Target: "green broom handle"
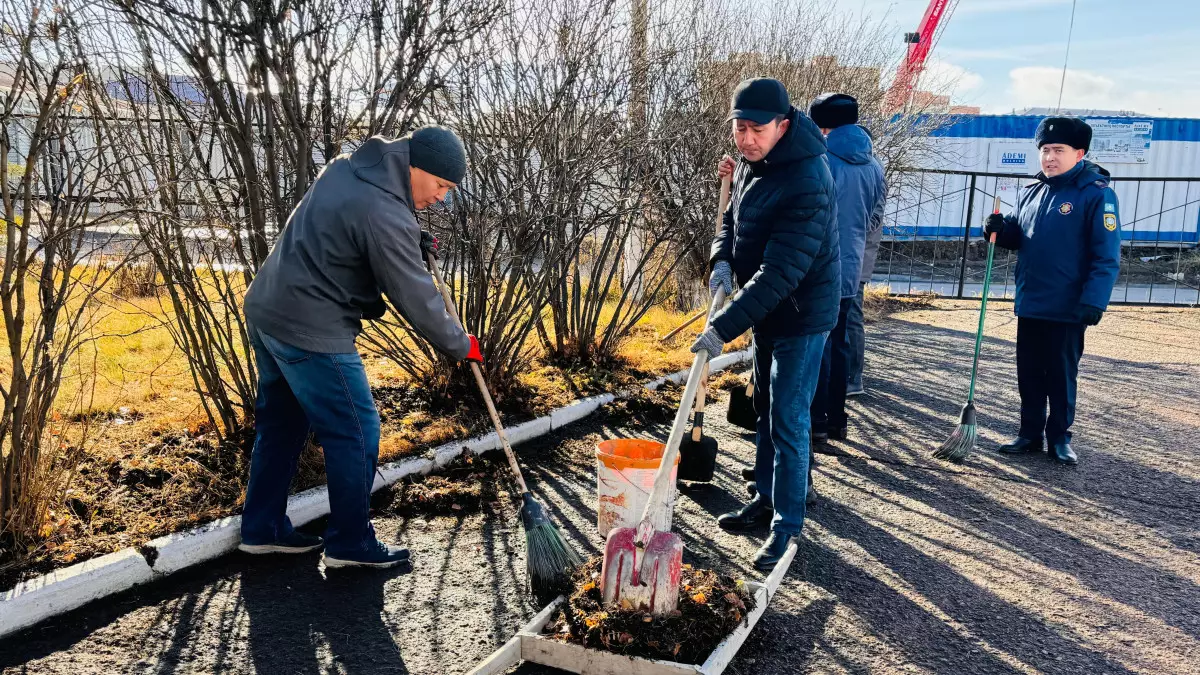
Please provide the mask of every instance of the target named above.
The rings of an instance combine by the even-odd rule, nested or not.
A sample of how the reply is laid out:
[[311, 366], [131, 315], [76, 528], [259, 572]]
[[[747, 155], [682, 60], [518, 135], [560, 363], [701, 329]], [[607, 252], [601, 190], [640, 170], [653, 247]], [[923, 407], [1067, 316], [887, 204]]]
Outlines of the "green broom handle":
[[[973, 402], [976, 384], [978, 364], [982, 343], [987, 305], [990, 288], [996, 239], [996, 235], [994, 232], [989, 239], [987, 260], [985, 271], [985, 280], [983, 285], [981, 305], [977, 330], [968, 402]], [[1001, 202], [998, 193], [995, 197], [993, 214], [999, 214]]]

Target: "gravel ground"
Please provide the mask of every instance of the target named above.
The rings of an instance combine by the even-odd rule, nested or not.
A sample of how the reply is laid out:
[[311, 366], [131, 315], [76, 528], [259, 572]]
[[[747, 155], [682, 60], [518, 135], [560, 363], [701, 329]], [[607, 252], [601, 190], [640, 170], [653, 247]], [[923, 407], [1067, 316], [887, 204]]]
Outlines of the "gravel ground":
[[[800, 554], [766, 614], [727, 673], [1200, 673], [1200, 415], [1200, 312], [1133, 308], [1115, 310], [1087, 334], [1076, 434], [1079, 467], [1059, 467], [1043, 456], [1002, 459], [991, 450], [1016, 432], [1015, 321], [1004, 304], [989, 319], [979, 390], [982, 449], [958, 467], [929, 459], [930, 449], [952, 431], [965, 391], [977, 308], [968, 303], [941, 302], [935, 309], [903, 313], [870, 328], [866, 395], [852, 402], [851, 439], [819, 457], [816, 484], [822, 501], [809, 515]], [[416, 565], [412, 570], [359, 574], [324, 574], [315, 555], [273, 560], [234, 554], [151, 586], [99, 602], [0, 643], [0, 668], [7, 673], [457, 673], [482, 660], [536, 611], [523, 597], [523, 534], [512, 514], [379, 520], [379, 535], [411, 547]], [[743, 537], [719, 531], [712, 519], [742, 503], [745, 492], [736, 474], [752, 457], [752, 440], [724, 424], [722, 399], [713, 406], [707, 431], [719, 441], [722, 454], [715, 484], [689, 489], [676, 508], [676, 529], [686, 539], [688, 562], [758, 579], [748, 564], [764, 533]], [[518, 449], [531, 466], [529, 478], [579, 548], [598, 554], [592, 446], [599, 438], [635, 435], [599, 416]], [[634, 425], [640, 435], [665, 435], [665, 428]], [[526, 665], [518, 673], [545, 672]]]

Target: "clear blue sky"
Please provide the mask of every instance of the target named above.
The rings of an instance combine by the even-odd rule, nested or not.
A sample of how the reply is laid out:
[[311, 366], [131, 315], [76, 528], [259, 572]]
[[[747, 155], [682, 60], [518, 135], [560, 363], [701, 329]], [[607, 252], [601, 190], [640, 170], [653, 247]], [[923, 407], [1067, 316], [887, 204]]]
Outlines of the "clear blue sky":
[[[1126, 109], [1152, 115], [1200, 118], [1200, 0], [1078, 0], [1063, 103], [1064, 107]], [[1003, 113], [1029, 106], [1054, 106], [1057, 102], [1071, 11], [1071, 0], [960, 0], [931, 59], [931, 76], [941, 81], [955, 81], [954, 102], [982, 106], [984, 113]], [[843, 11], [868, 13], [895, 23], [897, 42], [904, 31], [915, 31], [928, 0], [834, 0]]]

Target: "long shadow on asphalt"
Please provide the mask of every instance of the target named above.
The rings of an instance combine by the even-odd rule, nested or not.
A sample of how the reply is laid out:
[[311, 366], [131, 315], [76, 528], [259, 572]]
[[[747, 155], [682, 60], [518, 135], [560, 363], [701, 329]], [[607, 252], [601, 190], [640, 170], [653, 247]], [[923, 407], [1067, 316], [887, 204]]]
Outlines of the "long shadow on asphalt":
[[[344, 672], [407, 673], [401, 653], [384, 621], [384, 584], [397, 573], [387, 571], [369, 572], [328, 570], [324, 579], [313, 561], [309, 560], [250, 566], [241, 574], [240, 595], [248, 620], [247, 640], [256, 673], [318, 674], [327, 672], [330, 664], [319, 660], [317, 640], [322, 640], [331, 660]], [[173, 672], [164, 663], [165, 672]]]
[[[828, 529], [833, 535], [852, 539], [875, 559], [883, 562], [921, 597], [934, 604], [952, 620], [997, 649], [1046, 672], [1057, 672], [1067, 663], [1074, 673], [1084, 664], [1086, 672], [1132, 673], [1098, 652], [1083, 648], [1070, 639], [1044, 627], [1031, 615], [960, 575], [945, 563], [923, 553], [837, 503], [829, 503], [813, 512], [811, 519]], [[879, 578], [843, 561], [837, 554], [822, 546], [807, 546], [808, 557], [806, 580], [828, 590], [869, 622], [873, 630], [904, 649], [905, 653], [918, 664], [937, 673], [1017, 673], [1023, 671], [979, 647], [978, 642], [965, 637], [961, 631]]]
[[[972, 520], [975, 527], [983, 530], [1010, 549], [1045, 566], [1072, 575], [1078, 582], [1100, 595], [1113, 598], [1196, 637], [1200, 637], [1200, 626], [1192, 623], [1194, 607], [1200, 606], [1200, 587], [1187, 578], [1091, 547], [1067, 532], [1047, 526], [935, 471], [911, 472], [901, 487], [895, 477], [868, 461], [847, 457], [840, 459], [871, 483], [886, 486], [924, 503], [952, 520]], [[1078, 469], [1058, 468], [1041, 454], [1008, 461], [1029, 473], [1028, 489], [1045, 494], [1047, 503], [1083, 500], [1102, 505], [1107, 510], [1150, 528], [1162, 525], [1162, 510], [1109, 490], [1125, 485], [1140, 487], [1143, 499], [1157, 494], [1174, 500], [1182, 510], [1200, 494], [1200, 484], [1171, 471], [1162, 471], [1109, 451], [1089, 457]], [[891, 377], [881, 387], [898, 401], [935, 401], [943, 381], [936, 377], [919, 380]], [[944, 429], [947, 423], [924, 409], [909, 405], [901, 414], [914, 429]], [[1137, 422], [1119, 412], [1105, 422], [1125, 429]], [[951, 334], [965, 343], [972, 335], [959, 331], [926, 327], [929, 332]], [[1106, 377], [1123, 361], [1093, 357], [1104, 365]], [[857, 446], [864, 454], [885, 459], [889, 453], [862, 445]], [[1125, 384], [1145, 388], [1147, 381], [1131, 379]], [[977, 521], [981, 511], [1002, 517]], [[925, 369], [939, 369], [941, 363], [922, 361]], [[901, 447], [921, 447], [914, 439], [908, 439]], [[1016, 427], [1016, 416], [1008, 413], [1008, 425]], [[983, 468], [976, 461], [969, 469]], [[1183, 513], [1173, 509], [1176, 519]], [[895, 433], [881, 428], [882, 434]]]

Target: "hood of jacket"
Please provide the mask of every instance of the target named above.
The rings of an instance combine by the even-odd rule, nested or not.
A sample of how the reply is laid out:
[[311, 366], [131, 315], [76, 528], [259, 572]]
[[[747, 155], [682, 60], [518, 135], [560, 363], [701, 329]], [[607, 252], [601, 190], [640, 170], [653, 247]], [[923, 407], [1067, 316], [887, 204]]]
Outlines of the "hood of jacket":
[[359, 179], [371, 184], [397, 197], [412, 208], [411, 180], [408, 139], [389, 140], [379, 136], [373, 136], [350, 155], [350, 162], [353, 172]]
[[767, 170], [820, 156], [826, 152], [825, 139], [820, 130], [809, 118], [794, 107], [788, 113], [789, 128], [771, 151], [761, 161], [748, 163], [751, 172], [758, 175]]
[[858, 165], [867, 164], [871, 159], [873, 150], [871, 138], [864, 128], [858, 125], [846, 125], [831, 130], [826, 139], [828, 150], [831, 155], [835, 155], [847, 163]]

